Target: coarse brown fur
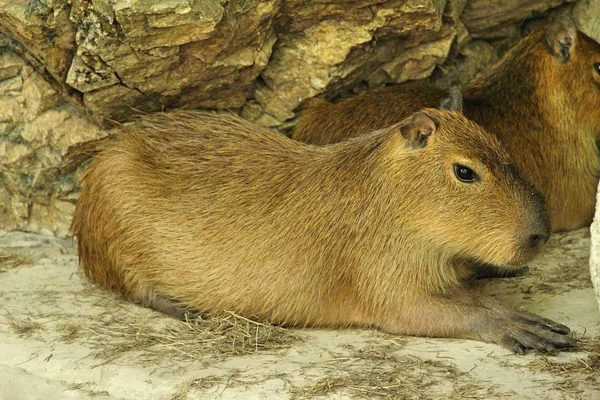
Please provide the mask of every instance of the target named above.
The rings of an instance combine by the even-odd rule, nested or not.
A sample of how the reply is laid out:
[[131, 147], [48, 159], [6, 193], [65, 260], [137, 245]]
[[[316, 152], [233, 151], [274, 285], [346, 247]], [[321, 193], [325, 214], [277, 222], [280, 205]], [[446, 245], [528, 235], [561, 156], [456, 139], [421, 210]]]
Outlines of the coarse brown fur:
[[[584, 34], [576, 31], [571, 22], [563, 17], [557, 20], [554, 25], [539, 28], [511, 49], [495, 67], [466, 86], [463, 91], [465, 115], [498, 137], [507, 148], [526, 179], [535, 185], [545, 198], [552, 220], [553, 231], [571, 230], [589, 225], [593, 219], [600, 163], [596, 140], [600, 135], [600, 73], [594, 69], [594, 64], [600, 62], [600, 45]], [[319, 100], [310, 101], [301, 115], [292, 137], [303, 142], [318, 144], [332, 143], [393, 124], [424, 107], [436, 107], [447, 92], [419, 82], [384, 87], [334, 104]]]
[[[501, 343], [521, 352], [526, 346], [547, 349], [575, 344], [570, 338], [551, 331], [566, 333], [568, 328], [532, 315], [509, 310], [463, 288], [463, 282], [471, 273], [466, 261], [475, 260], [506, 266], [519, 265], [536, 255], [549, 231], [549, 219], [541, 197], [521, 178], [497, 140], [457, 112], [427, 109], [392, 127], [331, 146], [306, 145], [232, 116], [189, 111], [154, 114], [118, 131], [113, 140], [104, 142], [85, 172], [72, 226], [78, 245], [80, 261], [87, 275], [103, 286], [117, 289], [130, 299], [178, 316], [187, 309], [205, 311], [224, 310], [294, 326], [374, 326], [393, 333], [447, 337], [465, 337]], [[461, 183], [454, 175], [453, 163], [468, 165], [479, 175], [479, 182]], [[532, 235], [542, 240], [531, 244]]]

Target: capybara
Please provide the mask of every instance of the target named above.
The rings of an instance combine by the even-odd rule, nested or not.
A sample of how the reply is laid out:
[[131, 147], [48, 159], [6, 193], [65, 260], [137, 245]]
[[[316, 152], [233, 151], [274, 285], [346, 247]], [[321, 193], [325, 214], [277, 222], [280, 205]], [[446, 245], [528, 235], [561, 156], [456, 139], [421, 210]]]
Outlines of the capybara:
[[[553, 24], [540, 27], [522, 40], [504, 56], [494, 68], [474, 80], [463, 89], [465, 115], [499, 138], [511, 155], [526, 180], [532, 183], [544, 197], [551, 216], [552, 230], [556, 232], [588, 226], [593, 218], [600, 163], [596, 140], [600, 135], [600, 44], [577, 30], [569, 17], [559, 17]], [[418, 82], [412, 82], [383, 88], [352, 97], [335, 104], [315, 99], [307, 103], [293, 132], [294, 139], [313, 144], [328, 144], [394, 124], [423, 107], [436, 107], [446, 91]]]
[[473, 270], [467, 265], [474, 261], [496, 265], [510, 270], [538, 254], [550, 232], [549, 217], [541, 196], [523, 180], [497, 139], [454, 110], [424, 109], [391, 127], [330, 146], [306, 145], [233, 116], [194, 111], [177, 111], [150, 115], [116, 132], [112, 140], [104, 142], [84, 173], [72, 227], [77, 239], [80, 260], [87, 275], [101, 285], [118, 290], [129, 299], [179, 317], [187, 310], [206, 311], [231, 310], [241, 315], [294, 327], [375, 327], [391, 333], [437, 337], [469, 338], [501, 344], [519, 353], [528, 348], [547, 350], [576, 345], [567, 327], [532, 314], [521, 312], [497, 303], [464, 285]]

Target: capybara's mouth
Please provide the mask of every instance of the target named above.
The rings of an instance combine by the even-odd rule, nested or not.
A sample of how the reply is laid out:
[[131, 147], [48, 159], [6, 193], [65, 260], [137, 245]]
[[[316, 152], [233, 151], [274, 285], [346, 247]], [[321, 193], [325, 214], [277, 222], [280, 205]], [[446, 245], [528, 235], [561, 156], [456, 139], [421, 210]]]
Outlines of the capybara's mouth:
[[490, 278], [509, 277], [513, 277], [520, 276], [524, 274], [529, 271], [529, 267], [522, 264], [518, 265], [514, 265], [487, 263], [475, 262], [471, 265], [473, 265], [474, 272], [474, 276], [479, 279]]
[[490, 259], [484, 258], [467, 258], [467, 262], [471, 265], [478, 265], [501, 273], [505, 271], [508, 273], [521, 269], [524, 265], [528, 263], [538, 255], [539, 251], [522, 251], [514, 252], [506, 257]]

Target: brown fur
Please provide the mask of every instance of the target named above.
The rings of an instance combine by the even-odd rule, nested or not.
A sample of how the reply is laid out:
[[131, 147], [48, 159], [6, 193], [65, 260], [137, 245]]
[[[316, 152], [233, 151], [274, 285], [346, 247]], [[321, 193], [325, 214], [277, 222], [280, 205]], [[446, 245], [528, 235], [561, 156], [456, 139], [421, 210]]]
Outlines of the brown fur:
[[[532, 347], [572, 345], [566, 337], [534, 326], [541, 319], [503, 308], [461, 288], [470, 271], [465, 265], [471, 260], [509, 266], [521, 264], [537, 254], [540, 246], [529, 246], [528, 238], [533, 234], [549, 234], [549, 219], [541, 197], [523, 181], [497, 140], [458, 113], [429, 109], [390, 128], [327, 147], [305, 145], [232, 116], [186, 111], [152, 115], [116, 133], [115, 139], [101, 144], [100, 152], [87, 167], [72, 227], [77, 238], [80, 260], [87, 275], [105, 287], [115, 288], [129, 298], [178, 316], [187, 308], [201, 311], [230, 310], [240, 314], [296, 326], [373, 326], [395, 333], [448, 337], [469, 337], [517, 347], [518, 336], [536, 331], [540, 341], [522, 345]], [[468, 165], [482, 177], [480, 182], [468, 184], [457, 181], [451, 164], [457, 162]], [[553, 329], [564, 332], [568, 328], [555, 324]]]
[[[595, 141], [600, 134], [600, 75], [594, 69], [594, 63], [600, 62], [600, 45], [581, 32], [577, 33], [571, 22], [561, 18], [554, 25], [537, 29], [508, 52], [494, 68], [463, 89], [465, 115], [496, 135], [504, 144], [527, 180], [534, 184], [545, 198], [552, 220], [553, 231], [570, 230], [589, 225], [593, 219], [600, 163]], [[437, 107], [446, 94], [443, 90], [417, 82], [387, 87], [350, 98], [336, 105], [320, 100], [312, 100], [301, 115], [292, 137], [303, 142], [318, 144], [332, 143], [376, 129], [380, 129], [402, 120], [413, 112], [425, 107]]]

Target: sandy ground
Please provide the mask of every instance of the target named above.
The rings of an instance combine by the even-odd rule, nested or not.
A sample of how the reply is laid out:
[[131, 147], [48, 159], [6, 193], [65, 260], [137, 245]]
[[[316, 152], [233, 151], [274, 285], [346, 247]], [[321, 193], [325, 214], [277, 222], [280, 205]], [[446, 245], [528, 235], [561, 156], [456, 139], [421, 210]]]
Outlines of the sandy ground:
[[122, 300], [117, 296], [94, 286], [79, 274], [76, 257], [70, 241], [21, 232], [0, 233], [0, 399], [279, 399], [330, 398], [334, 399], [381, 398], [435, 399], [439, 398], [600, 399], [600, 347], [592, 348], [600, 341], [600, 315], [589, 280], [588, 261], [589, 231], [581, 231], [555, 236], [544, 254], [530, 266], [530, 272], [519, 278], [486, 280], [482, 283], [490, 293], [515, 305], [567, 324], [584, 343], [580, 351], [548, 355], [531, 352], [523, 356], [514, 355], [498, 346], [471, 341], [396, 337], [369, 330], [287, 330], [250, 323], [235, 317], [209, 320], [197, 325], [176, 321]]

